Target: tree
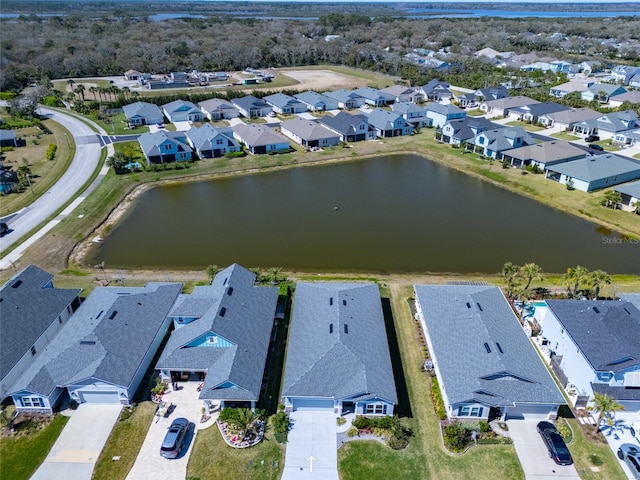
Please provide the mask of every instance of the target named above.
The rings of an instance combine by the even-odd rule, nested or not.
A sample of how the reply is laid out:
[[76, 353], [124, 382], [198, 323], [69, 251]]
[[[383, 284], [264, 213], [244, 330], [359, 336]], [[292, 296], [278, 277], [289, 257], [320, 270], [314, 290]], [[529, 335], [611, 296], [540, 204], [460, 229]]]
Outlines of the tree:
[[622, 202], [622, 198], [621, 193], [613, 190], [607, 190], [604, 194], [600, 204], [608, 208], [616, 209], [618, 205]]
[[280, 267], [272, 267], [270, 270], [271, 275], [272, 279], [271, 280], [272, 284], [276, 284], [278, 283], [278, 279], [277, 277], [280, 272], [281, 272], [282, 268]]
[[590, 273], [588, 277], [587, 281], [590, 287], [595, 289], [593, 298], [597, 300], [599, 296], [600, 292], [602, 286], [611, 284], [611, 277], [605, 272], [601, 270], [595, 270]]
[[634, 213], [638, 215], [640, 215], [640, 201], [635, 201], [631, 206], [633, 209], [634, 207]]
[[578, 265], [578, 266], [568, 268], [567, 271], [563, 277], [563, 283], [567, 288], [568, 295], [572, 298], [576, 297], [580, 289], [581, 284], [586, 280], [589, 274], [589, 270], [582, 266]]
[[541, 267], [534, 263], [528, 263], [519, 268], [519, 272], [522, 276], [526, 278], [527, 282], [525, 286], [524, 285], [524, 290], [527, 291], [534, 280], [540, 280], [540, 281], [544, 279], [543, 271]]
[[123, 152], [116, 152], [115, 154], [107, 159], [107, 165], [114, 168], [115, 173], [118, 174], [125, 173], [127, 170], [126, 166], [130, 161]]
[[257, 434], [261, 427], [259, 414], [248, 408], [239, 408], [225, 419], [229, 429], [239, 437], [240, 441], [245, 440]]
[[605, 394], [596, 393], [594, 394], [592, 411], [598, 414], [598, 417], [595, 428], [596, 432], [600, 430], [600, 426], [603, 419], [607, 416], [614, 415], [616, 411], [620, 411], [624, 410], [624, 406], [620, 404], [613, 398]]
[[84, 85], [83, 83], [79, 84], [75, 87], [74, 92], [80, 96], [82, 101], [84, 101], [85, 98], [84, 95], [86, 89]]
[[512, 298], [514, 295], [519, 282], [518, 279], [518, 274], [520, 270], [520, 267], [510, 262], [506, 262], [503, 266], [501, 273], [505, 280], [506, 286], [506, 291], [507, 297]]
[[219, 267], [215, 264], [207, 265], [206, 272], [211, 282], [213, 282], [213, 280], [216, 275], [219, 271]]

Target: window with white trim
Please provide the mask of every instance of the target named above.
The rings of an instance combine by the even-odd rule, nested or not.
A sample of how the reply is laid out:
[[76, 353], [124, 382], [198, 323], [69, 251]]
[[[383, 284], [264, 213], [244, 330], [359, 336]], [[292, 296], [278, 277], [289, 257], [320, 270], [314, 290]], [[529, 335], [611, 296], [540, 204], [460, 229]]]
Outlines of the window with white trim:
[[23, 407], [45, 407], [44, 402], [42, 398], [38, 397], [23, 397], [22, 396], [21, 401]]
[[384, 412], [384, 405], [382, 404], [367, 404], [366, 407], [366, 414], [383, 414]]
[[465, 407], [460, 407], [458, 412], [458, 416], [478, 417], [482, 416], [483, 411], [483, 407], [473, 406], [463, 406]]

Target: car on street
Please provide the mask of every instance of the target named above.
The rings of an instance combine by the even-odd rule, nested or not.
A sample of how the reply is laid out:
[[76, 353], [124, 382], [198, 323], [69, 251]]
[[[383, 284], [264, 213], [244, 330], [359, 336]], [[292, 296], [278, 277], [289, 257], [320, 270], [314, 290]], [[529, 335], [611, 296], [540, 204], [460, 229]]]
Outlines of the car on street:
[[160, 450], [160, 455], [165, 458], [170, 459], [177, 458], [180, 454], [189, 426], [189, 421], [185, 418], [176, 418], [171, 424], [167, 431]]
[[556, 464], [561, 465], [571, 465], [573, 462], [571, 455], [562, 437], [556, 428], [551, 422], [542, 421], [537, 424], [537, 431], [541, 436], [548, 450], [549, 457], [553, 459]]
[[1, 222], [0, 225], [0, 236], [4, 236], [9, 230], [8, 224], [4, 222]]
[[596, 144], [592, 144], [588, 146], [590, 147], [589, 148], [593, 150], [600, 151], [604, 151], [604, 148], [600, 145]]
[[585, 142], [589, 143], [592, 142], [599, 141], [600, 139], [601, 138], [597, 135], [590, 135], [585, 138]]
[[640, 447], [632, 444], [622, 444], [619, 448], [617, 454], [619, 459], [624, 461], [627, 466], [632, 473], [635, 480], [640, 480]]

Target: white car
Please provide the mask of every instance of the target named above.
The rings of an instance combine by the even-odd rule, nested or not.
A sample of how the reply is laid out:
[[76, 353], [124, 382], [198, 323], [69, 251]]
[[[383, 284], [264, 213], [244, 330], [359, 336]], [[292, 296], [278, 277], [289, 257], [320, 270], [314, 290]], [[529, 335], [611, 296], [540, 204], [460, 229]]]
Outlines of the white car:
[[630, 430], [631, 435], [635, 437], [640, 437], [640, 421], [635, 421], [637, 422], [633, 422], [629, 428]]

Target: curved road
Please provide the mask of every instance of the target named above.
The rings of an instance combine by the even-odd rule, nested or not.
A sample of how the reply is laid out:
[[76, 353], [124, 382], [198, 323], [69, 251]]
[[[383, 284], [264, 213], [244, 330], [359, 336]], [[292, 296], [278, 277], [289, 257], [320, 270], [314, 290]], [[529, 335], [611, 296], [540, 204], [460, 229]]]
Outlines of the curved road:
[[[25, 249], [45, 234], [67, 215], [82, 201], [83, 197], [78, 198], [66, 208], [63, 212], [28, 239], [24, 238], [26, 234], [51, 216], [65, 204], [81, 193], [80, 190], [90, 178], [100, 162], [101, 150], [106, 142], [109, 150], [109, 156], [113, 154], [112, 146], [106, 132], [94, 124], [101, 134], [98, 134], [84, 122], [69, 114], [41, 107], [40, 111], [42, 115], [60, 124], [70, 132], [76, 144], [76, 151], [71, 164], [65, 173], [47, 192], [43, 194], [31, 205], [3, 219], [9, 226], [10, 232], [2, 237], [0, 241], [0, 254], [11, 246], [20, 242], [25, 242], [0, 260], [0, 269], [5, 269], [18, 259]], [[87, 190], [89, 191], [95, 188], [106, 172], [103, 170], [98, 178]]]

